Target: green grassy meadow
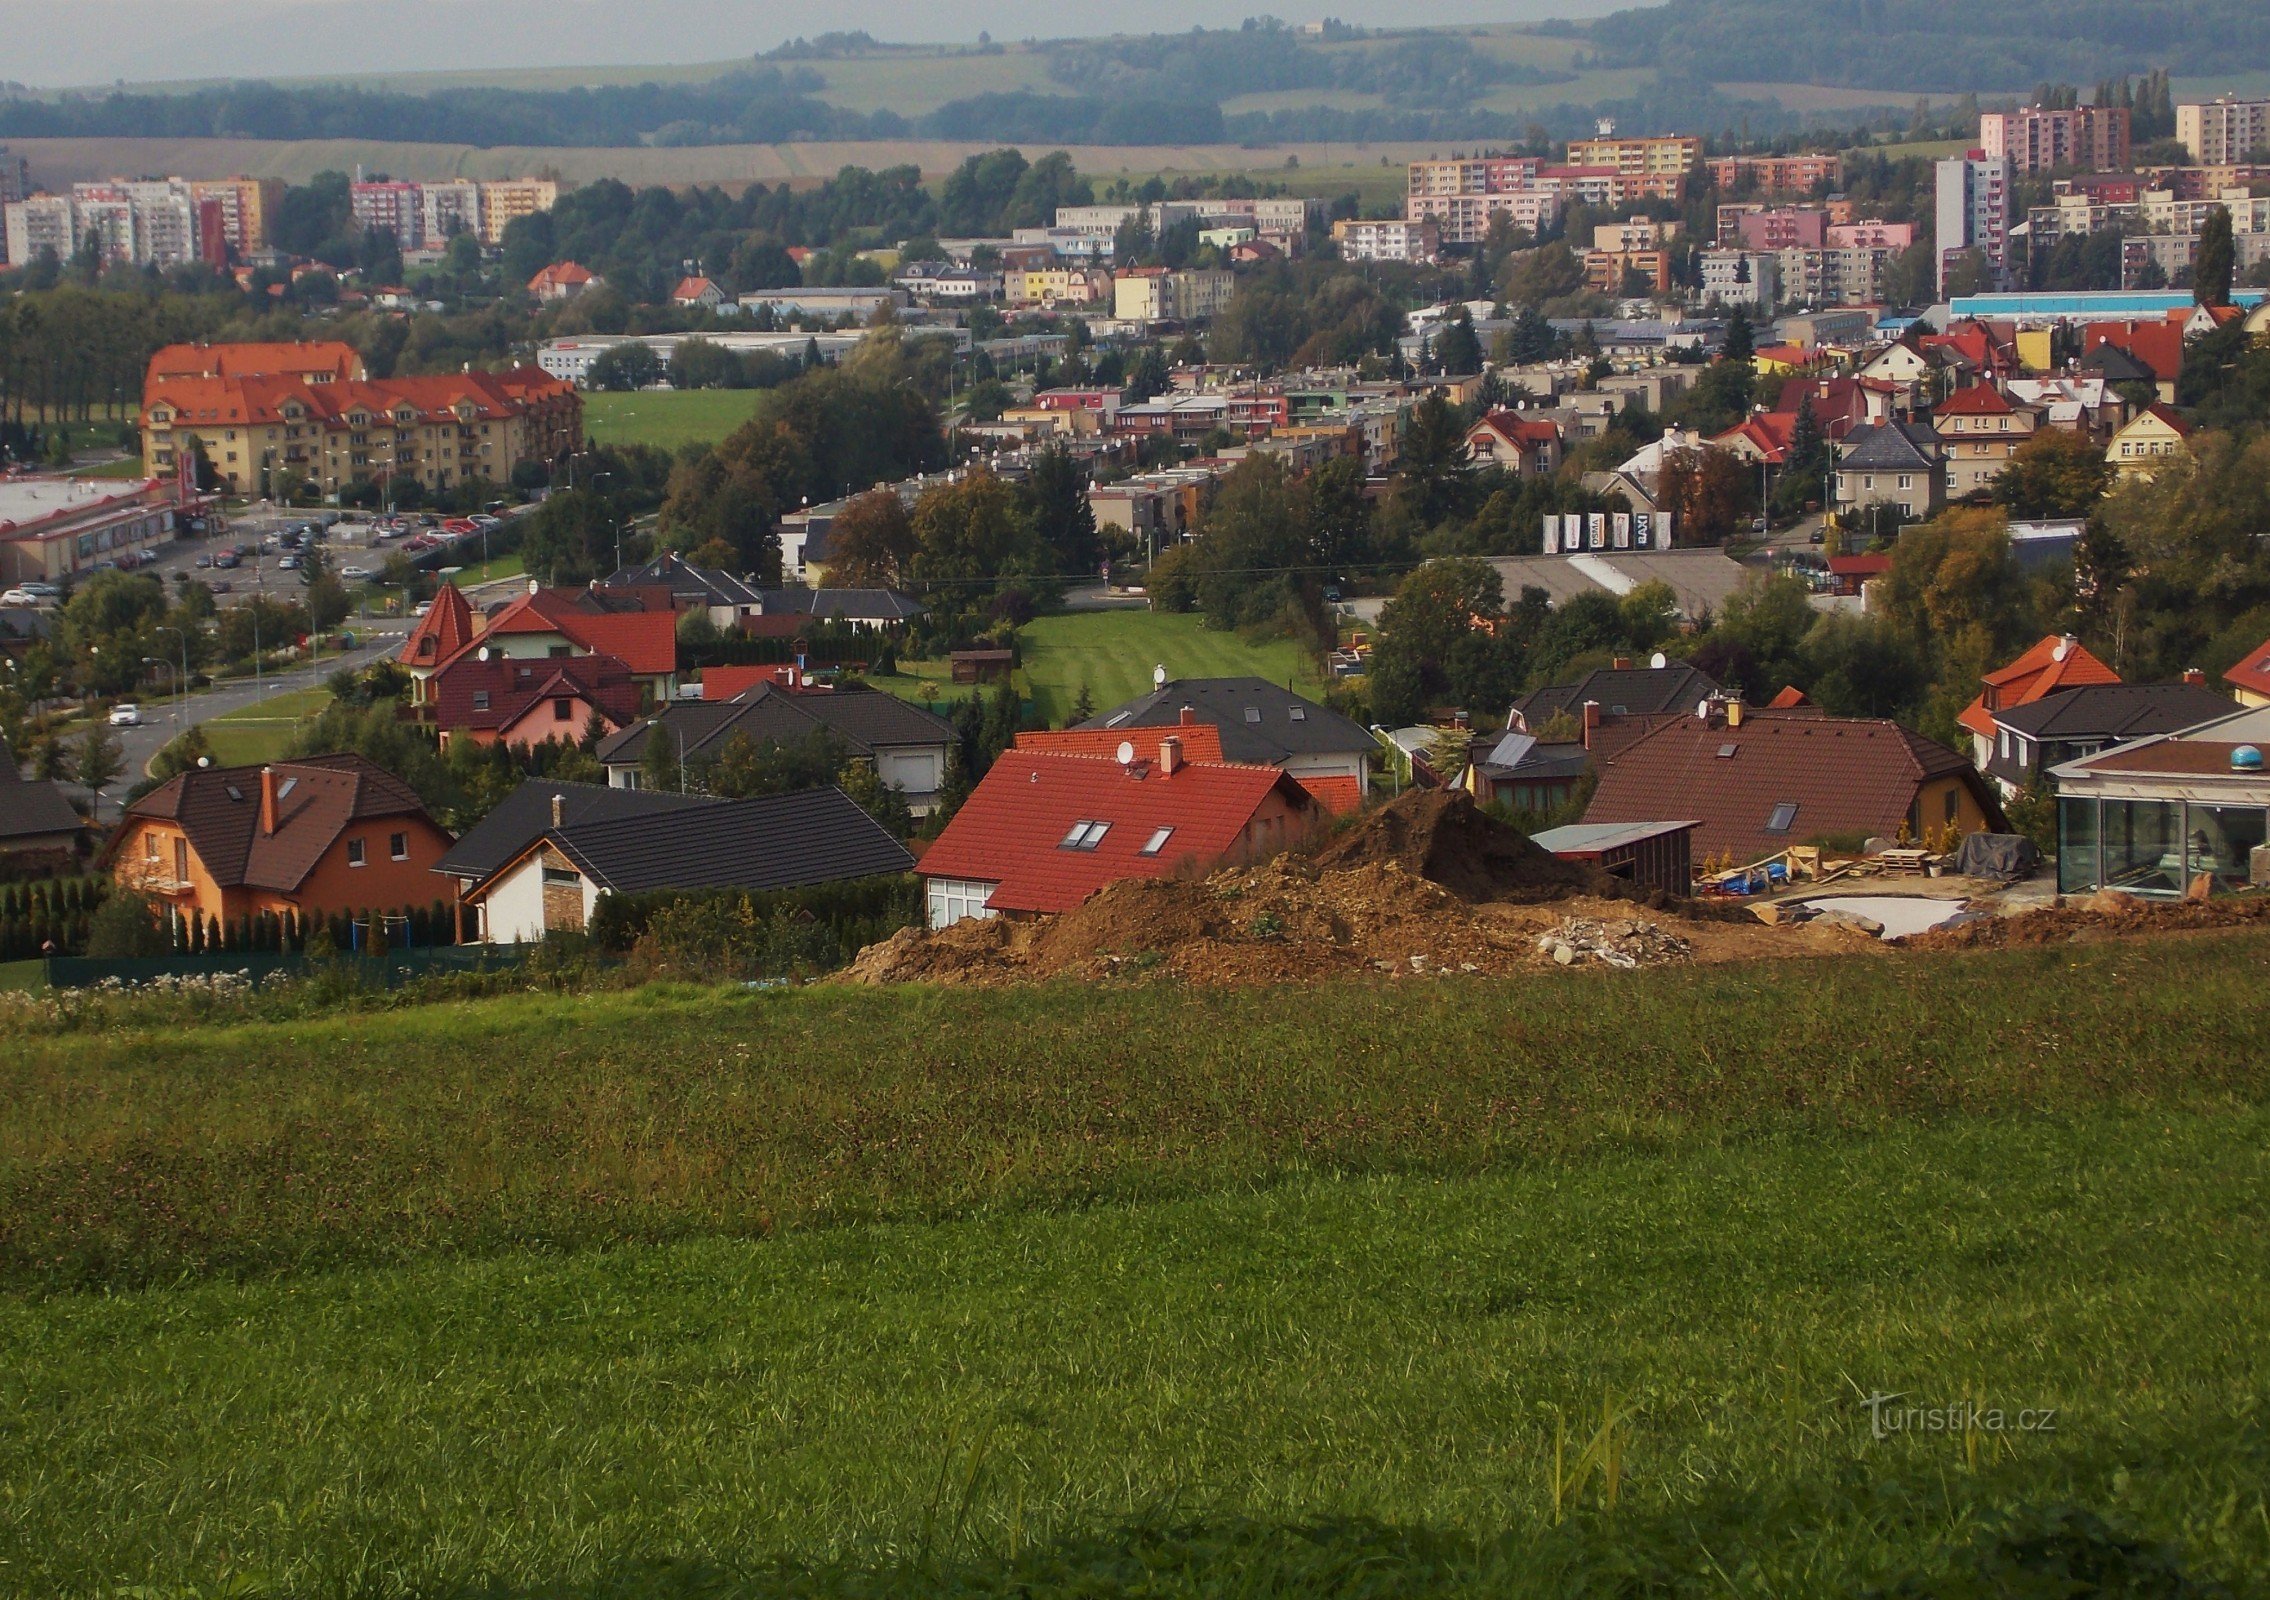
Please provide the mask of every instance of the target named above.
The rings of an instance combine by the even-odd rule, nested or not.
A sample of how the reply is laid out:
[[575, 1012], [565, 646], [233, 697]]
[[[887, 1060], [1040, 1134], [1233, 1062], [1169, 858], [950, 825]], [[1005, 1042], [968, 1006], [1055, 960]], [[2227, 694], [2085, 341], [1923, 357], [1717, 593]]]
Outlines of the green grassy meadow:
[[[548, 1595], [899, 1594], [1847, 1594], [2018, 1549], [2041, 1523], [2117, 1562], [2122, 1538], [2168, 1545], [2189, 1572], [2259, 1595], [2269, 1568], [2270, 1015], [2258, 981], [2270, 936], [2237, 935], [1888, 960], [1234, 991], [1115, 985], [1001, 991], [652, 988], [181, 1028], [29, 1026], [0, 1068], [0, 1588], [39, 1593]], [[2005, 1410], [2006, 1432], [1871, 1431], [1867, 1395]], [[2167, 1593], [1933, 1586], [1907, 1594]]]
[[297, 727], [319, 715], [333, 700], [327, 689], [281, 690], [255, 705], [201, 722], [218, 766], [248, 765], [282, 758]]
[[625, 393], [595, 393], [585, 396], [584, 425], [593, 442], [614, 445], [646, 444], [672, 452], [689, 443], [719, 443], [751, 418], [763, 394], [757, 390], [696, 390]]

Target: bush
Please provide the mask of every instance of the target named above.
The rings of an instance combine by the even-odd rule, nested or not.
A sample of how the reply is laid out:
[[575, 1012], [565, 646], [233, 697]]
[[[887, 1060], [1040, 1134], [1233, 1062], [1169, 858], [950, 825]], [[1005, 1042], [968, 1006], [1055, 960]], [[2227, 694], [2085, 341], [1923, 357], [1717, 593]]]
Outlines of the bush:
[[121, 890], [110, 895], [90, 918], [84, 951], [88, 956], [102, 958], [159, 957], [170, 953], [171, 940], [157, 901], [139, 892]]
[[894, 875], [770, 892], [731, 890], [660, 891], [640, 896], [602, 895], [588, 928], [591, 945], [604, 954], [627, 955], [648, 975], [755, 978], [811, 975], [841, 967], [861, 948], [921, 919], [921, 890], [912, 876]]

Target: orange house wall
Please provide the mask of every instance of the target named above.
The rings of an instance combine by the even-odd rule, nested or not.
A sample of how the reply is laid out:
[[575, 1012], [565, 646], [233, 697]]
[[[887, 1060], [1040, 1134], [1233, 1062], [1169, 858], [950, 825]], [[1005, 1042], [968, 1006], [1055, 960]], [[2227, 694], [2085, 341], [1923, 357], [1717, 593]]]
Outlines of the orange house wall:
[[[425, 818], [377, 818], [348, 826], [293, 894], [255, 888], [223, 888], [213, 878], [192, 846], [189, 855], [189, 889], [161, 894], [177, 910], [195, 909], [207, 916], [227, 919], [264, 912], [291, 910], [308, 915], [426, 905], [437, 899], [455, 902], [453, 882], [432, 871], [452, 843], [447, 834]], [[170, 822], [136, 819], [122, 837], [113, 859], [113, 880], [135, 888], [147, 885], [149, 864], [143, 857], [145, 835], [157, 835], [160, 851], [155, 877], [172, 878], [173, 842], [183, 834]], [[390, 833], [408, 832], [408, 860], [392, 861], [386, 851]], [[346, 843], [357, 837], [365, 841], [367, 865], [359, 868], [348, 865]]]

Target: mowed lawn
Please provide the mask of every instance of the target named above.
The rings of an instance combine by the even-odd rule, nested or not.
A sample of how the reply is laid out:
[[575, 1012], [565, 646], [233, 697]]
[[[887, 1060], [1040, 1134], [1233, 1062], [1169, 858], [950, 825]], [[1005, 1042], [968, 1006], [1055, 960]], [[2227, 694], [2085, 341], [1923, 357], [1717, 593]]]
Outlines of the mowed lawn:
[[[1250, 643], [1237, 633], [1209, 630], [1196, 615], [1130, 609], [1056, 614], [1036, 619], [1019, 632], [1023, 662], [1017, 684], [1051, 725], [1064, 723], [1084, 688], [1096, 711], [1151, 691], [1155, 667], [1165, 665], [1170, 678], [1253, 676], [1315, 694], [1322, 688], [1306, 656], [1288, 640]], [[967, 695], [971, 689], [951, 683], [950, 663], [942, 660], [901, 663], [899, 677], [877, 677], [876, 684], [917, 702], [937, 703]]]
[[719, 443], [750, 419], [762, 398], [762, 390], [696, 390], [623, 393], [599, 392], [584, 396], [584, 426], [593, 442], [612, 445], [645, 444], [673, 452], [690, 443]]
[[251, 706], [202, 722], [216, 766], [248, 765], [282, 758], [296, 728], [319, 715], [331, 704], [332, 697], [327, 689], [282, 690]]
[[[1841, 1595], [1961, 1568], [2006, 1516], [2058, 1518], [2068, 1543], [2140, 1538], [2249, 1595], [2270, 1568], [2270, 1011], [2258, 979], [2270, 937], [2252, 934], [1960, 955], [1222, 992], [1124, 984], [1011, 991], [639, 990], [120, 1033], [26, 1030], [0, 1061], [0, 1589], [46, 1592], [647, 1596], [758, 1594]], [[2106, 1584], [1907, 1592], [2175, 1594]], [[1947, 1407], [1997, 1414], [1998, 1425], [1946, 1429]]]

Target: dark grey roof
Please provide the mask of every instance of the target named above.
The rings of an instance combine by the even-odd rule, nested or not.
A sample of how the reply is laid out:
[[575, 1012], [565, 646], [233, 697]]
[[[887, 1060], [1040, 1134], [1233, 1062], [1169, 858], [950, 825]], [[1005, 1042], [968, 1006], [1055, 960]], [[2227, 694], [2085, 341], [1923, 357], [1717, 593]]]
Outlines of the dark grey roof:
[[760, 592], [743, 579], [721, 570], [698, 567], [674, 553], [664, 552], [643, 565], [621, 568], [601, 582], [607, 588], [667, 587], [676, 600], [711, 606], [759, 607]]
[[2081, 358], [2079, 365], [2082, 370], [2095, 373], [2108, 383], [2115, 384], [2130, 382], [2156, 383], [2156, 373], [2127, 351], [2109, 342], [2100, 345]]
[[1514, 708], [1532, 731], [1562, 712], [1580, 716], [1584, 702], [1597, 701], [1606, 715], [1652, 715], [1676, 711], [1691, 711], [1700, 700], [1723, 691], [1710, 676], [1684, 663], [1674, 662], [1662, 668], [1597, 668], [1574, 683], [1541, 688], [1516, 701]]
[[1896, 420], [1854, 428], [1846, 437], [1837, 465], [1840, 470], [1910, 471], [1936, 470], [1938, 443], [1935, 435], [1919, 424], [1907, 424]]
[[626, 894], [665, 889], [728, 888], [770, 890], [912, 871], [915, 862], [905, 847], [835, 787], [790, 794], [710, 803], [672, 818], [667, 828], [654, 826], [650, 818], [631, 816], [586, 822], [548, 831], [548, 838], [599, 887]]
[[609, 766], [635, 765], [643, 761], [649, 730], [658, 723], [682, 744], [683, 758], [713, 754], [736, 734], [745, 734], [753, 743], [787, 743], [809, 737], [824, 728], [834, 731], [858, 755], [871, 757], [881, 749], [949, 745], [959, 737], [952, 725], [936, 715], [886, 693], [872, 690], [843, 690], [824, 693], [793, 693], [762, 683], [730, 701], [676, 702], [656, 717], [617, 732], [599, 745], [598, 760]]
[[45, 640], [51, 636], [52, 624], [46, 613], [30, 607], [0, 607], [0, 640], [29, 641]]
[[483, 880], [510, 862], [552, 827], [552, 798], [561, 798], [564, 822], [569, 826], [602, 820], [647, 819], [657, 814], [722, 803], [707, 796], [635, 791], [558, 780], [534, 779], [521, 784], [453, 845], [433, 870], [472, 882]]
[[0, 741], [0, 839], [23, 839], [74, 832], [85, 825], [62, 786], [52, 781], [23, 779], [12, 751]]
[[2057, 692], [2028, 704], [1991, 714], [1995, 722], [2036, 741], [2051, 742], [2084, 739], [2123, 740], [2173, 732], [2231, 714], [2233, 702], [2203, 685], [2181, 683], [2088, 685]]
[[[787, 588], [756, 590], [761, 615], [809, 615], [821, 620], [904, 621], [922, 614], [925, 608], [912, 597], [897, 591], [875, 588]], [[807, 549], [807, 560], [814, 559], [814, 553]]]
[[1109, 710], [1079, 726], [1086, 729], [1171, 726], [1179, 722], [1182, 709], [1189, 706], [1199, 722], [1219, 727], [1225, 760], [1274, 766], [1299, 755], [1373, 751], [1377, 746], [1370, 733], [1344, 716], [1257, 677], [1171, 680], [1162, 689]]
[[1506, 753], [1506, 741], [1502, 739], [1484, 758], [1476, 762], [1477, 769], [1486, 776], [1499, 781], [1548, 781], [1580, 778], [1587, 769], [1590, 753], [1582, 743], [1555, 744], [1531, 743], [1509, 762], [1495, 758]]

